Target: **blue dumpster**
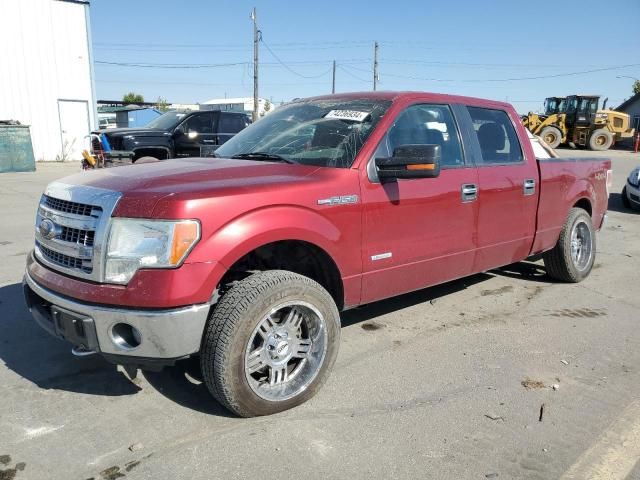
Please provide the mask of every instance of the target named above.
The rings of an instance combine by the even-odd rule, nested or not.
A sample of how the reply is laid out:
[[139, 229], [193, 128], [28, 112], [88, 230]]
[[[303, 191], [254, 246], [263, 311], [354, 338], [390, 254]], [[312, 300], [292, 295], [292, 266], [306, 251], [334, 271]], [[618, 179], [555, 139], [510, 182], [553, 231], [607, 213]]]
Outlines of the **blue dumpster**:
[[5, 172], [18, 172], [35, 171], [35, 162], [29, 126], [25, 125], [4, 124], [0, 124], [0, 173]]

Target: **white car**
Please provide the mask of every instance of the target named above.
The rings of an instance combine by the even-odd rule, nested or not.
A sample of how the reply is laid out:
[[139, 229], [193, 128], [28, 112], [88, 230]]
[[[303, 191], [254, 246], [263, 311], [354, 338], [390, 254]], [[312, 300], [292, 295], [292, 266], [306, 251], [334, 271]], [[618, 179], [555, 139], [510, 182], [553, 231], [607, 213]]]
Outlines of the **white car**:
[[622, 199], [624, 207], [635, 209], [640, 209], [640, 166], [633, 169], [627, 178], [627, 182], [622, 191]]

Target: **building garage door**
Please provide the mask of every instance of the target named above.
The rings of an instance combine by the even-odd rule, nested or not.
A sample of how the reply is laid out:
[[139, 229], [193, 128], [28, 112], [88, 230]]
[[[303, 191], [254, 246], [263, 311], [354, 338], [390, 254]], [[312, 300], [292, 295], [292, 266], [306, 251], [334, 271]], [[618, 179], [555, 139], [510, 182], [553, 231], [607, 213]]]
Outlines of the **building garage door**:
[[58, 105], [61, 133], [61, 160], [82, 160], [82, 151], [85, 147], [86, 136], [90, 133], [89, 114], [87, 101], [73, 100], [58, 100]]

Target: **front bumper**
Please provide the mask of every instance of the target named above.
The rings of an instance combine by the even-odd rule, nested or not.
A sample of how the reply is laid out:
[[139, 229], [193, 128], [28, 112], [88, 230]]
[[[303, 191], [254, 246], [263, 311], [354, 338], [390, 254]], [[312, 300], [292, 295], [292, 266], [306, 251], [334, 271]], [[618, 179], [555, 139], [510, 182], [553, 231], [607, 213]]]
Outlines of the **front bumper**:
[[[176, 359], [185, 357], [199, 351], [202, 336], [211, 305], [208, 303], [173, 309], [152, 310], [120, 308], [116, 307], [83, 303], [56, 293], [38, 284], [27, 272], [23, 282], [26, 302], [35, 320], [46, 330], [53, 335], [64, 339], [79, 347], [101, 353], [112, 362], [125, 364], [150, 362], [171, 364]], [[134, 327], [139, 333], [140, 344], [131, 349], [116, 342], [118, 327], [114, 333], [114, 325], [124, 324]]]

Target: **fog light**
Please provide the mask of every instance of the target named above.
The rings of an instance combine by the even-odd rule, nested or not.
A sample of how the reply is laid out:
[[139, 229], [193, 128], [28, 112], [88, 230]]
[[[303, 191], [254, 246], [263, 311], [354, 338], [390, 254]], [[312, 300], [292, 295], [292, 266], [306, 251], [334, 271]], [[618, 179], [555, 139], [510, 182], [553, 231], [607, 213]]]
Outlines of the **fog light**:
[[134, 349], [140, 345], [142, 341], [141, 333], [134, 327], [125, 323], [116, 323], [111, 329], [111, 338], [114, 344], [119, 347], [126, 350]]

